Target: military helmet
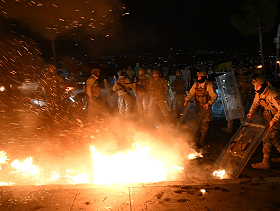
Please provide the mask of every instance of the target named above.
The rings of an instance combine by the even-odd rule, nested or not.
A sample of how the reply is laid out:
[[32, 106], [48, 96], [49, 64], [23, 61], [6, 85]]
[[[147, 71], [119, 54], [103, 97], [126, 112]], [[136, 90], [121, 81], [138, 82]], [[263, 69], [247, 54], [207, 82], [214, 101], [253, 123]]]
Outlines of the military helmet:
[[159, 70], [156, 69], [151, 72], [154, 74], [159, 74], [160, 75], [161, 74]]
[[252, 80], [252, 84], [254, 85], [259, 84], [260, 85], [268, 82], [267, 78], [266, 78], [263, 76], [259, 76], [257, 77]]
[[125, 70], [120, 70], [117, 72], [118, 76], [123, 76], [125, 72], [123, 71]]
[[176, 70], [176, 74], [180, 74], [181, 75], [182, 74], [182, 70]]
[[201, 76], [200, 77], [204, 76], [208, 77], [208, 76], [207, 72], [203, 70], [204, 71], [199, 71], [197, 72], [197, 76]]
[[145, 74], [146, 74], [146, 70], [143, 68], [139, 68], [139, 76], [140, 74], [140, 73]]
[[101, 70], [97, 68], [93, 68], [91, 71], [91, 73], [99, 73], [100, 71]]

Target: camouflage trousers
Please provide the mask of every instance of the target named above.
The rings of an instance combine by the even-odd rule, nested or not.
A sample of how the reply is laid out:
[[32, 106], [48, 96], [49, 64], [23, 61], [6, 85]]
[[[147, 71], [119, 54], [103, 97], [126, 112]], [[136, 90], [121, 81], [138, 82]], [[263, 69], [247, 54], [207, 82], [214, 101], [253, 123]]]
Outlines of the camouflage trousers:
[[166, 105], [164, 99], [158, 99], [150, 98], [150, 100], [148, 108], [148, 120], [152, 120], [156, 109], [157, 107], [158, 106], [162, 112], [163, 116], [167, 119], [169, 116], [169, 110], [168, 110]]
[[131, 97], [129, 94], [124, 94], [126, 95], [118, 95], [118, 110], [121, 118], [129, 118], [129, 117], [131, 110], [132, 106]]
[[[200, 123], [198, 130], [198, 134], [197, 135], [200, 140], [204, 141], [204, 139], [208, 130], [211, 117], [211, 108], [207, 109], [209, 110], [205, 110], [205, 113], [202, 119], [201, 125]], [[199, 107], [199, 111], [202, 111], [204, 109], [203, 106], [197, 106]]]
[[136, 103], [138, 111], [138, 114], [140, 118], [147, 119], [148, 112], [149, 100], [149, 95], [147, 93], [143, 92], [138, 92], [137, 95], [138, 95], [136, 99]]
[[96, 97], [93, 97], [93, 100], [89, 101], [88, 102], [88, 117], [89, 119], [92, 118], [96, 116], [98, 112], [98, 105]]
[[279, 123], [275, 125], [270, 129], [269, 128], [267, 132], [264, 136], [262, 140], [263, 142], [263, 149], [262, 151], [265, 156], [270, 156], [271, 151], [272, 147], [273, 144], [280, 153], [280, 149], [279, 132]]
[[172, 107], [174, 115], [177, 116], [178, 114], [179, 111], [181, 113], [184, 108], [185, 97], [187, 96], [183, 95], [175, 95], [175, 97], [172, 102]]

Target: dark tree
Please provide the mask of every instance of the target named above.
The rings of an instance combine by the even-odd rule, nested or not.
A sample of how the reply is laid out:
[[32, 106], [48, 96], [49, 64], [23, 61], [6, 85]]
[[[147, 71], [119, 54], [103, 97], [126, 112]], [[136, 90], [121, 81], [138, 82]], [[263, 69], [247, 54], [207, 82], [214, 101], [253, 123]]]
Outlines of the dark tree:
[[267, 32], [268, 32], [273, 28], [275, 19], [278, 13], [277, 5], [278, 1], [276, 0], [249, 0], [243, 4], [242, 9], [242, 14], [237, 14], [231, 17], [231, 22], [234, 27], [246, 36], [253, 35], [258, 35], [259, 39], [259, 44], [261, 55], [262, 65], [264, 69], [264, 55], [263, 50], [262, 35]]

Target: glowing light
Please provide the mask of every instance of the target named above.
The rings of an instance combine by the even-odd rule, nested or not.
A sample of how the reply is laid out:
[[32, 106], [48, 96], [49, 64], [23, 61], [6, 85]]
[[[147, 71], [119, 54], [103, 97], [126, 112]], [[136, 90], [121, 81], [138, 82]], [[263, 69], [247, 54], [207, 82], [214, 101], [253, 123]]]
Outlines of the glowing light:
[[203, 195], [207, 192], [206, 191], [205, 189], [201, 189], [200, 191]]
[[20, 173], [24, 176], [33, 175], [33, 176], [37, 174], [38, 174], [39, 170], [37, 166], [36, 165], [32, 165], [33, 160], [32, 157], [30, 157], [26, 158], [21, 164], [18, 160], [13, 161], [11, 164], [11, 166], [17, 169], [16, 173]]
[[59, 178], [60, 177], [58, 173], [54, 172], [51, 172], [51, 181], [53, 181]]
[[179, 167], [174, 165], [173, 164], [172, 169], [177, 169], [175, 170], [181, 171], [185, 169], [183, 167]]
[[263, 65], [258, 65], [257, 67], [258, 69], [263, 67], [261, 66]]
[[223, 170], [217, 171], [217, 170], [213, 172], [213, 175], [217, 177], [223, 178], [225, 174], [225, 170]]
[[5, 91], [5, 87], [4, 86], [0, 86], [0, 90], [1, 92]]
[[195, 159], [199, 157], [203, 157], [203, 155], [201, 153], [197, 152], [194, 151], [194, 152], [188, 155], [188, 159], [190, 160]]
[[162, 163], [154, 159], [150, 158], [149, 154], [151, 149], [147, 147], [141, 147], [140, 144], [135, 144], [132, 151], [130, 151], [125, 154], [118, 153], [109, 157], [98, 152], [94, 146], [91, 146], [92, 159], [93, 163], [93, 184], [105, 184], [124, 183], [147, 182], [155, 182], [164, 181], [166, 174], [165, 169]]
[[[5, 163], [7, 159], [6, 152], [2, 151], [0, 151], [0, 164], [4, 164]], [[1, 170], [1, 166], [0, 168]]]
[[73, 178], [75, 182], [75, 183], [80, 184], [89, 184], [90, 182], [89, 176], [85, 174], [80, 174], [82, 175], [74, 176]]

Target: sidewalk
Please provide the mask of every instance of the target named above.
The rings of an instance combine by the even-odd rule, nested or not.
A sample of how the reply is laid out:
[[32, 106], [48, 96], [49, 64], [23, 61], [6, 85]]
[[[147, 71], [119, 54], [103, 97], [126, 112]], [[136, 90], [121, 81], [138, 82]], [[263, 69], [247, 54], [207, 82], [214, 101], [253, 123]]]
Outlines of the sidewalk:
[[[275, 211], [280, 210], [280, 177], [272, 178], [248, 178], [225, 180], [218, 180], [165, 182], [127, 185], [102, 186], [100, 185], [77, 185], [19, 186], [5, 186], [0, 187], [0, 210], [3, 211], [58, 211], [101, 211], [114, 210], [137, 211], [148, 210], [153, 211], [158, 210], [191, 211], [204, 210], [214, 211], [218, 210], [227, 211], [231, 210], [246, 211], [253, 211], [257, 210], [264, 211]], [[205, 192], [201, 192], [204, 188]]]

